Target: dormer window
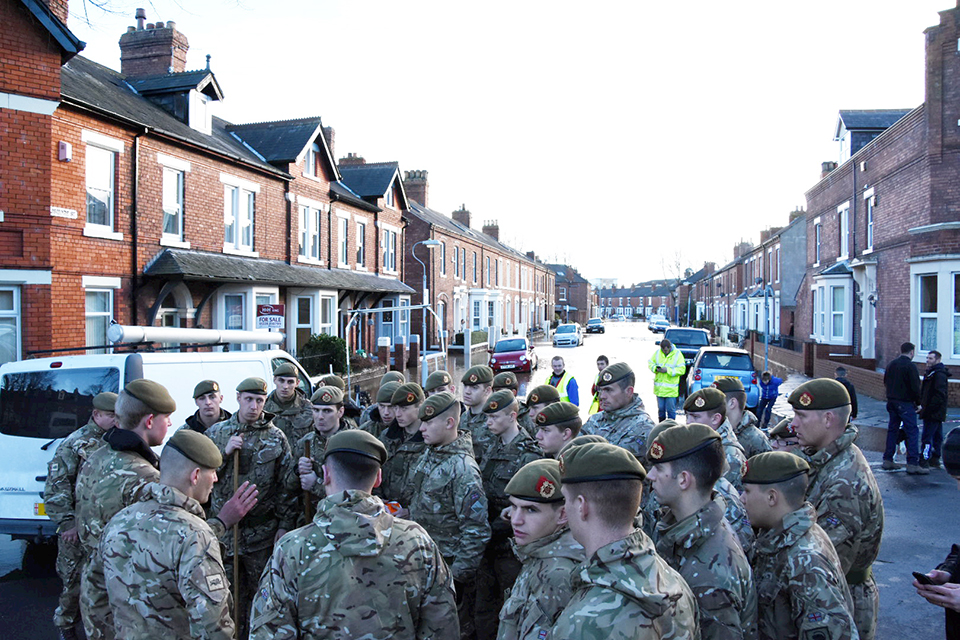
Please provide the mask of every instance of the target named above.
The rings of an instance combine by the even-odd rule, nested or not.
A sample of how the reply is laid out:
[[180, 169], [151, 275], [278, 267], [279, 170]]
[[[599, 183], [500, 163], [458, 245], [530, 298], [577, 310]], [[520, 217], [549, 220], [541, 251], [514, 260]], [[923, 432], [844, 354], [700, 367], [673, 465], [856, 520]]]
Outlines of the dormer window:
[[394, 208], [394, 202], [393, 185], [388, 189], [385, 195], [385, 204], [389, 207]]
[[210, 97], [196, 90], [191, 90], [189, 96], [189, 126], [194, 129], [205, 134], [210, 135], [212, 130], [212, 116], [211, 101]]
[[314, 142], [307, 151], [304, 162], [304, 175], [313, 177], [317, 177], [318, 173], [318, 166], [320, 151], [320, 145]]

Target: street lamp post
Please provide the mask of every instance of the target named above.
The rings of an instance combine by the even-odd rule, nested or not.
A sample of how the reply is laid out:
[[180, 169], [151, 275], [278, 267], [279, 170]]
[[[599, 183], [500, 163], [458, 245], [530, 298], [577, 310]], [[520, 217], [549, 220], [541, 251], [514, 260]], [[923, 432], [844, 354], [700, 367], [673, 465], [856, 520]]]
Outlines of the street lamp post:
[[[415, 243], [411, 251], [414, 258], [421, 264], [422, 270], [422, 287], [421, 291], [422, 301], [423, 305], [428, 305], [426, 269], [425, 263], [416, 256], [416, 249], [419, 244], [433, 249], [441, 244], [439, 240], [433, 239], [422, 240]], [[421, 333], [421, 386], [425, 385], [427, 375], [426, 352], [426, 344], [427, 340], [426, 331], [426, 314], [427, 310], [425, 306], [421, 311], [422, 326]]]

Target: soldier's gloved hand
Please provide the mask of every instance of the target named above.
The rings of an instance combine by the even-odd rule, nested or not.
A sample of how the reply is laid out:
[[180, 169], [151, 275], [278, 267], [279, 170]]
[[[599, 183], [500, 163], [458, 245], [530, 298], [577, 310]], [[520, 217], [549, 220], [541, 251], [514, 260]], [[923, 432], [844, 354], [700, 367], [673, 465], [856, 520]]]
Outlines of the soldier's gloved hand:
[[300, 457], [298, 461], [298, 473], [301, 475], [313, 473], [313, 463], [311, 459], [306, 457]]
[[318, 476], [311, 471], [307, 473], [301, 473], [300, 477], [301, 487], [303, 490], [310, 491], [314, 486], [318, 480]]
[[226, 456], [230, 456], [233, 452], [233, 451], [242, 449], [243, 443], [243, 439], [241, 435], [234, 435], [229, 439], [225, 448], [224, 452]]
[[79, 540], [78, 528], [76, 526], [71, 528], [60, 533], [60, 537], [65, 541], [74, 544], [78, 544]]
[[248, 482], [244, 482], [230, 499], [226, 502], [217, 515], [217, 517], [228, 529], [239, 522], [257, 503], [258, 490], [256, 485]]

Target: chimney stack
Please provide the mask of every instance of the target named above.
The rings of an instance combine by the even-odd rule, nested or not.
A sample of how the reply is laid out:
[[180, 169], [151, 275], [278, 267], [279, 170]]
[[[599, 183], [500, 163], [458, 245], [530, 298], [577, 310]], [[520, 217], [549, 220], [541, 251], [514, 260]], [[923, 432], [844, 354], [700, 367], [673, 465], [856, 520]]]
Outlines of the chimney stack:
[[482, 233], [493, 238], [495, 240], [499, 241], [499, 226], [497, 221], [493, 220], [484, 221], [482, 229]]
[[121, 74], [133, 78], [184, 72], [186, 64], [186, 58], [189, 46], [186, 36], [176, 30], [176, 23], [171, 21], [166, 24], [162, 20], [155, 24], [149, 23], [144, 27], [146, 16], [144, 9], [140, 8], [136, 10], [137, 28], [128, 27], [127, 32], [122, 35], [119, 42], [121, 53]]
[[452, 213], [453, 220], [459, 223], [468, 228], [470, 228], [471, 216], [471, 212], [465, 209], [465, 204], [462, 204], [460, 209]]
[[322, 127], [322, 132], [328, 148], [331, 157], [335, 159], [335, 130], [331, 127]]
[[838, 166], [837, 162], [830, 161], [826, 161], [821, 163], [821, 173], [820, 177], [821, 179], [825, 177], [830, 173], [835, 170]]
[[796, 219], [805, 215], [805, 210], [802, 206], [797, 206], [796, 209], [790, 212], [788, 220], [792, 223]]
[[339, 165], [344, 166], [363, 165], [367, 164], [366, 163], [365, 159], [355, 153], [348, 153], [347, 157], [339, 159]]
[[428, 171], [424, 170], [404, 171], [403, 185], [408, 198], [419, 203], [425, 207], [428, 207], [428, 194], [429, 190], [428, 177]]

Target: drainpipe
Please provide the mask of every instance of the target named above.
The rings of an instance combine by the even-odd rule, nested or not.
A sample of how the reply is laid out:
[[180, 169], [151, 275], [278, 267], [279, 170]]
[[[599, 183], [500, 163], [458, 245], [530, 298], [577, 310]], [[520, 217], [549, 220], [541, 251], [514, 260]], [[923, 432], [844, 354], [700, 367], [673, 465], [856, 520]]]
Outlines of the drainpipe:
[[149, 133], [149, 127], [144, 127], [143, 131], [135, 134], [133, 145], [133, 161], [132, 171], [133, 175], [131, 219], [132, 253], [132, 276], [131, 295], [132, 325], [136, 327], [139, 323], [138, 317], [137, 298], [139, 287], [139, 279], [138, 226], [139, 162], [140, 141], [141, 137]]

